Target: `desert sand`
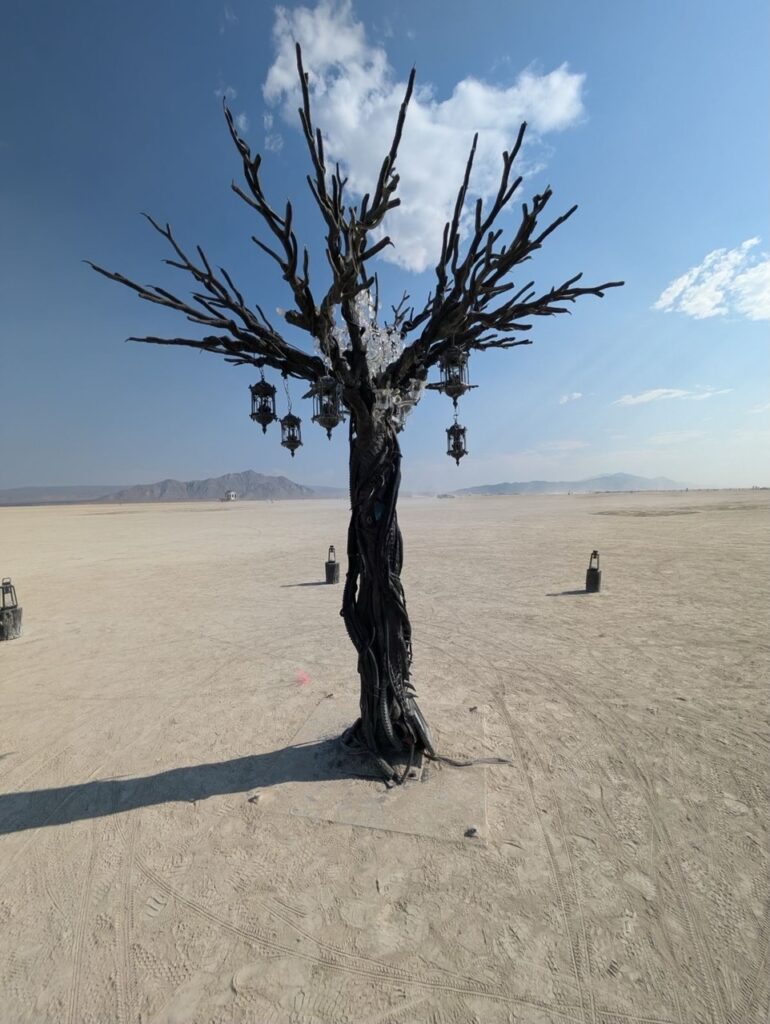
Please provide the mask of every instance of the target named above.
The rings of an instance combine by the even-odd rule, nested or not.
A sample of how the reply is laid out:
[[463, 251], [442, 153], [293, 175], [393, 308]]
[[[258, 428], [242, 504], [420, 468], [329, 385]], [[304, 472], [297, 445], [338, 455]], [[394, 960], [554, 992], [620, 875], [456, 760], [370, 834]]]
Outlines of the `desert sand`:
[[[24, 636], [0, 645], [0, 1015], [1, 1023], [290, 1024], [498, 1024], [761, 1024], [768, 1014], [768, 492], [690, 493], [402, 500], [406, 591], [415, 640], [414, 680], [441, 752], [456, 757], [503, 757], [512, 763], [459, 768], [430, 765], [420, 780], [389, 791], [375, 779], [352, 777], [332, 740], [357, 714], [355, 659], [338, 612], [342, 587], [319, 585], [329, 543], [344, 552], [347, 514], [343, 501], [0, 509], [0, 574], [13, 576], [24, 611]], [[591, 549], [600, 550], [604, 583], [600, 595], [581, 593]]]

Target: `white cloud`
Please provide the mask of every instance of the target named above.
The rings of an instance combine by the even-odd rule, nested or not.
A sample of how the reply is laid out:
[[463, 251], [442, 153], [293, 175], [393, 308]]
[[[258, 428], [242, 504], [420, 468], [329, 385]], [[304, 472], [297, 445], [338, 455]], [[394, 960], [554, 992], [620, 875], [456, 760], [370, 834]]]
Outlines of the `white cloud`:
[[698, 391], [689, 393], [686, 397], [691, 400], [701, 400], [708, 399], [715, 396], [730, 393], [734, 389], [730, 388], [714, 389], [712, 388], [704, 388]]
[[751, 408], [749, 412], [753, 414], [761, 414], [770, 411], [770, 402], [762, 404], [759, 404]]
[[758, 258], [751, 252], [759, 243], [759, 238], [750, 238], [734, 249], [717, 249], [707, 255], [702, 262], [674, 280], [663, 292], [652, 308], [668, 312], [679, 311], [699, 320], [735, 312], [753, 320], [770, 319], [770, 257], [764, 253]]
[[228, 26], [236, 25], [239, 20], [236, 14], [228, 4], [225, 4], [220, 21], [219, 30], [220, 35], [224, 34]]
[[733, 282], [734, 303], [737, 310], [752, 320], [770, 320], [770, 257], [761, 262], [737, 275]]
[[[389, 214], [386, 227], [396, 246], [385, 251], [384, 258], [417, 272], [428, 268], [438, 257], [444, 224], [449, 219], [474, 132], [480, 132], [472, 184], [473, 194], [487, 198], [497, 191], [502, 152], [513, 144], [521, 120], [530, 122], [530, 141], [522, 168], [533, 170], [532, 143], [544, 133], [563, 129], [575, 123], [583, 114], [582, 93], [584, 78], [563, 65], [543, 75], [528, 68], [507, 88], [468, 77], [458, 82], [449, 98], [438, 100], [429, 85], [421, 84], [412, 97], [399, 155], [401, 206]], [[368, 43], [363, 24], [355, 19], [350, 0], [320, 0], [316, 7], [277, 8], [273, 32], [276, 54], [262, 90], [268, 104], [279, 104], [286, 119], [296, 128], [299, 101], [294, 46], [299, 40], [310, 79], [315, 121], [323, 128], [328, 162], [339, 161], [348, 176], [348, 190], [357, 197], [373, 189], [390, 142], [406, 84], [397, 80], [384, 49]]]
[[231, 86], [220, 83], [217, 89], [214, 90], [214, 95], [220, 99], [225, 99], [229, 101], [237, 97], [237, 90]]
[[247, 115], [243, 112], [235, 115], [235, 123], [236, 127], [240, 133], [244, 133], [248, 131], [249, 127], [249, 120]]
[[582, 393], [578, 392], [574, 392], [562, 395], [559, 399], [559, 404], [562, 405], [572, 401], [578, 400], [583, 397]]
[[657, 434], [650, 438], [650, 441], [655, 444], [664, 445], [678, 444], [702, 438], [704, 433], [698, 430], [681, 430], [677, 431], [666, 432]]
[[683, 389], [661, 388], [649, 390], [636, 395], [627, 394], [614, 401], [612, 404], [628, 406], [647, 403], [660, 400], [683, 398], [687, 396], [689, 392]]
[[627, 394], [616, 400], [611, 404], [626, 406], [645, 404], [656, 401], [677, 399], [698, 400], [704, 400], [719, 395], [731, 392], [733, 388], [726, 388], [718, 389], [710, 387], [700, 387], [696, 390], [690, 390], [671, 388], [663, 388], [651, 389], [635, 395]]
[[265, 131], [265, 138], [264, 145], [267, 150], [273, 152], [279, 152], [283, 147], [283, 139], [280, 133], [273, 131], [274, 121], [273, 115], [269, 113], [263, 113], [263, 124]]

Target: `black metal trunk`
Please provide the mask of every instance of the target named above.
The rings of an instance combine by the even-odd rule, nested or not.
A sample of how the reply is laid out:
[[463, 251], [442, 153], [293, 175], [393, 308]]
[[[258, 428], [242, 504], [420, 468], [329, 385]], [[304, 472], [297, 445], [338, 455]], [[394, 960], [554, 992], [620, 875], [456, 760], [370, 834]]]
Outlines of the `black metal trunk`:
[[394, 429], [387, 421], [373, 421], [360, 433], [351, 425], [350, 477], [351, 517], [347, 544], [348, 566], [341, 613], [357, 653], [360, 679], [360, 719], [345, 733], [345, 743], [362, 745], [374, 756], [386, 776], [393, 778], [397, 774], [390, 763], [395, 759], [409, 763], [421, 753], [434, 754], [430, 732], [418, 706], [410, 680], [411, 630], [400, 577], [403, 557], [402, 537], [398, 526], [396, 509], [400, 480], [400, 450]]

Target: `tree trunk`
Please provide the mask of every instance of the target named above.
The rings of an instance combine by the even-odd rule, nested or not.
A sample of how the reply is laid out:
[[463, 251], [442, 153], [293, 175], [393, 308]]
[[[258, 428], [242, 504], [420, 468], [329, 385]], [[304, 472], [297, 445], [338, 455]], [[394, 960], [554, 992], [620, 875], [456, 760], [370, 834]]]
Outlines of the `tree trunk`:
[[[361, 716], [344, 735], [343, 743], [369, 751], [387, 778], [400, 783], [418, 754], [434, 754], [430, 732], [418, 706], [410, 683], [411, 629], [400, 578], [403, 556], [402, 537], [397, 523], [396, 506], [400, 482], [400, 450], [394, 429], [388, 423], [372, 421], [361, 434], [351, 427], [350, 473], [351, 518], [348, 535], [348, 566], [341, 613], [357, 653], [361, 688], [360, 703]], [[392, 760], [407, 763], [401, 775], [393, 768]]]

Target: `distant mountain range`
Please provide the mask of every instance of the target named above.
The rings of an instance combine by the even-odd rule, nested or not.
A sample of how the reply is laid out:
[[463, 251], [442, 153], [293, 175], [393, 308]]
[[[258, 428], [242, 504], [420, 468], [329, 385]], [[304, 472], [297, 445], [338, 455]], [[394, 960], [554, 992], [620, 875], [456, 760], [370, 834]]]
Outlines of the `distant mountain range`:
[[684, 490], [687, 486], [664, 477], [648, 478], [622, 473], [618, 473], [576, 481], [545, 481], [511, 482], [483, 485], [459, 490], [453, 493], [463, 495], [553, 494], [570, 492], [574, 493], [667, 490]]
[[[187, 482], [169, 479], [154, 483], [130, 486], [104, 485], [17, 488], [0, 491], [0, 506], [64, 504], [216, 501], [224, 498], [226, 492], [235, 491], [238, 500], [282, 500], [320, 498], [348, 498], [347, 489], [324, 486], [310, 487], [296, 483], [283, 476], [270, 476], [250, 470], [207, 479]], [[462, 489], [452, 493], [461, 495], [553, 494], [570, 492], [581, 493], [602, 491], [681, 490], [686, 486], [664, 477], [648, 478], [620, 473], [579, 481], [538, 481], [497, 483]]]
[[130, 486], [110, 485], [97, 486], [93, 485], [61, 487], [31, 487], [0, 490], [0, 505], [37, 505], [46, 504], [170, 502], [213, 501], [223, 499], [227, 491], [235, 491], [238, 500], [277, 500], [337, 497], [346, 497], [348, 492], [344, 488], [322, 487], [314, 488], [298, 484], [282, 476], [270, 476], [250, 470], [207, 479], [187, 482], [169, 479], [153, 483]]
[[131, 486], [106, 495], [98, 500], [105, 503], [214, 501], [224, 498], [225, 492], [234, 491], [239, 500], [270, 500], [303, 499], [317, 496], [313, 489], [296, 483], [283, 476], [269, 476], [249, 470], [244, 472], [227, 474], [219, 477], [187, 482], [170, 479], [151, 484]]

